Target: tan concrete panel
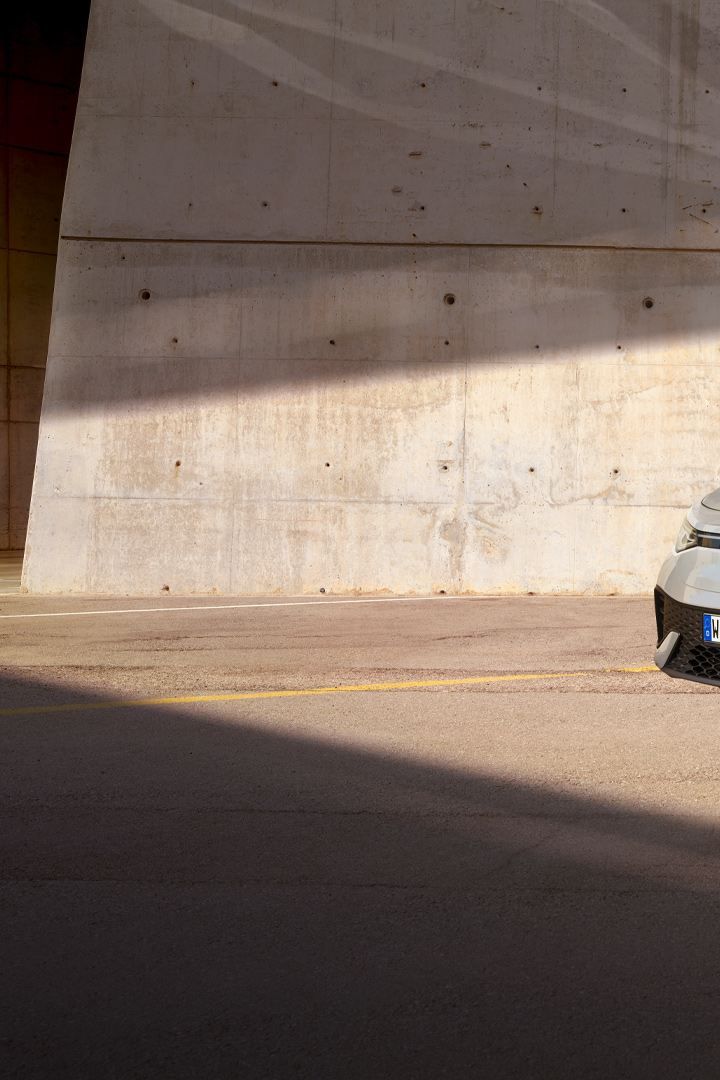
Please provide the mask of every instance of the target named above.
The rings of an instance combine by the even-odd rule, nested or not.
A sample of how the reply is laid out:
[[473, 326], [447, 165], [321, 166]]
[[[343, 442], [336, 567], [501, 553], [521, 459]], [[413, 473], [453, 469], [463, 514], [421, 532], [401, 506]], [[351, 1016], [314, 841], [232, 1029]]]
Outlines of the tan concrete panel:
[[456, 516], [454, 508], [423, 504], [401, 504], [385, 502], [301, 502], [244, 503], [237, 506], [231, 591], [240, 594], [296, 593], [341, 592], [427, 592], [460, 588]]
[[677, 102], [672, 73], [679, 60], [681, 17], [674, 14], [671, 5], [632, 3], [620, 5], [583, 4], [558, 6], [555, 24], [555, 55], [558, 74], [558, 111], [553, 125], [551, 146], [556, 180], [551, 207], [562, 237], [578, 243], [602, 241], [618, 246], [661, 246], [670, 243], [667, 218], [671, 213], [673, 194], [669, 186], [679, 145], [694, 133], [677, 122]]
[[528, 97], [540, 110], [549, 107], [541, 95], [545, 93], [551, 103], [558, 76], [553, 48], [557, 35], [557, 17], [553, 9], [527, 2], [506, 6], [459, 0], [451, 6], [420, 0], [363, 0], [338, 0], [335, 26], [328, 30], [336, 37], [336, 73], [340, 87], [366, 101], [368, 110], [381, 114], [382, 109], [413, 110], [417, 119], [437, 111], [448, 119], [468, 118], [480, 120], [504, 108], [506, 118], [518, 118], [518, 110], [527, 107]]
[[250, 500], [266, 503], [298, 500], [313, 504], [379, 504], [385, 501], [410, 507], [414, 504], [452, 506], [463, 499], [465, 367], [451, 364], [412, 367], [401, 365], [386, 373], [379, 364], [347, 363], [340, 374], [336, 363], [309, 362], [303, 363], [276, 363], [273, 387], [238, 399], [238, 421], [236, 491], [239, 501]]
[[577, 435], [580, 447], [593, 447], [592, 452], [578, 454], [577, 472], [578, 496], [594, 505], [687, 506], [717, 486], [719, 478], [717, 456], [708, 451], [712, 428], [720, 399], [720, 374], [715, 366], [695, 366], [617, 365], [601, 367], [589, 363], [579, 366]]
[[79, 236], [93, 235], [179, 239], [267, 238], [281, 240], [325, 236], [329, 140], [328, 123], [318, 119], [274, 120], [247, 118], [138, 118], [90, 116], [78, 115], [68, 171], [68, 197], [64, 208], [63, 234]]
[[[98, 447], [92, 489], [95, 496], [205, 502], [231, 499], [235, 475], [245, 466], [238, 452], [236, 433], [237, 394], [233, 384], [221, 392], [212, 376], [218, 361], [208, 360], [201, 365], [194, 360], [181, 359], [175, 362], [149, 361], [133, 369], [133, 381], [120, 411], [105, 407], [105, 417]], [[178, 399], [162, 396], [168, 381], [177, 378], [182, 371], [183, 395]], [[122, 369], [122, 364], [113, 364], [115, 377]], [[208, 393], [206, 379], [213, 385]]]
[[[33, 591], [42, 593], [86, 591], [89, 587], [90, 545], [94, 505], [90, 500], [78, 498], [63, 499], [53, 496], [49, 499], [39, 497], [34, 492], [23, 565], [23, 585]], [[69, 535], [75, 539], [73, 543], [68, 542]], [[38, 521], [42, 523], [40, 528], [34, 527]]]
[[484, 517], [500, 512], [542, 504], [556, 508], [574, 500], [576, 489], [576, 465], [578, 453], [577, 417], [578, 395], [575, 365], [528, 361], [525, 365], [487, 364], [471, 367], [468, 372], [466, 428], [466, 497], [470, 504], [487, 507]]
[[671, 212], [676, 235], [682, 236], [682, 242], [697, 246], [718, 245], [720, 234], [720, 199], [717, 162], [720, 139], [720, 82], [718, 75], [720, 60], [720, 8], [711, 0], [702, 0], [701, 4], [679, 14], [676, 35], [681, 61], [675, 70], [674, 89], [678, 102], [678, 124], [692, 134], [689, 139], [677, 140], [674, 178], [675, 198]]
[[419, 241], [488, 244], [557, 244], [631, 246], [663, 246], [666, 233], [657, 231], [667, 209], [667, 186], [661, 158], [665, 144], [652, 141], [641, 158], [633, 136], [621, 169], [606, 165], [592, 140], [599, 138], [594, 121], [573, 122], [573, 156], [560, 163], [548, 154], [548, 131], [522, 127], [494, 118], [482, 126], [482, 139], [471, 122], [408, 122], [402, 125], [374, 120], [336, 120], [333, 131], [328, 218], [329, 235], [336, 240], [396, 242]]
[[[96, 409], [86, 409], [79, 398], [72, 409], [54, 407], [47, 409], [47, 403], [57, 401], [56, 384], [58, 373], [52, 365], [46, 374], [44, 400], [46, 407], [38, 438], [36, 473], [33, 488], [33, 500], [40, 500], [46, 505], [45, 500], [55, 498], [93, 496], [95, 489], [96, 479], [105, 444], [105, 432], [104, 413]], [[39, 513], [38, 517], [45, 533], [49, 528], [54, 534], [60, 523], [43, 521], [43, 515]], [[67, 517], [67, 505], [62, 513]], [[68, 530], [72, 526], [68, 518]]]
[[707, 450], [714, 413], [720, 400], [720, 377], [711, 366], [608, 365], [588, 361], [582, 364], [542, 364], [479, 368], [469, 375], [467, 413], [467, 500], [496, 509], [541, 503], [552, 507], [577, 503], [584, 505], [686, 506], [718, 484], [717, 461]]
[[327, 29], [335, 0], [274, 0], [271, 7], [244, 3], [215, 5], [215, 9], [163, 0], [125, 0], [121, 3], [95, 3], [90, 21], [81, 108], [84, 113], [126, 116], [184, 117], [326, 118], [331, 110], [330, 95], [316, 92], [323, 81], [331, 88], [334, 43], [331, 33], [317, 33], [318, 25]]
[[58, 273], [57, 308], [51, 346], [53, 357], [142, 356], [242, 358], [242, 384], [252, 383], [254, 364], [261, 383], [273, 375], [267, 361], [281, 359], [345, 361], [443, 362], [465, 357], [468, 251], [455, 249], [371, 248], [262, 245], [161, 245], [78, 242], [62, 246]]
[[[414, 4], [358, 4], [343, 0], [338, 10], [335, 99], [329, 216], [333, 238], [354, 240], [488, 242], [546, 242], [553, 232], [551, 216], [535, 212], [539, 205], [549, 210], [553, 187], [552, 161], [548, 154], [547, 130], [556, 101], [550, 29], [536, 7], [520, 6], [510, 19], [500, 5], [455, 4], [452, 8], [427, 3], [420, 12]], [[517, 42], [531, 42], [533, 84], [528, 81], [529, 51]]]
[[88, 364], [68, 359], [50, 365], [46, 387], [42, 442], [36, 486], [38, 494], [171, 499], [215, 500], [232, 496], [236, 475], [242, 464], [237, 461], [237, 388], [221, 360], [208, 360], [200, 365], [195, 359], [114, 359]]
[[655, 583], [659, 566], [670, 551], [687, 508], [686, 501], [676, 507], [603, 505], [599, 503], [578, 509], [576, 540], [577, 555], [574, 568], [573, 591], [598, 595], [650, 593]]
[[[408, 550], [411, 588], [431, 589], [450, 576], [454, 587], [477, 592], [622, 589], [623, 565], [629, 592], [649, 585], [681, 508], [714, 483], [712, 452], [720, 340], [715, 307], [720, 267], [714, 254], [570, 251], [266, 245], [163, 245], [84, 242], [64, 245], [41, 438], [33, 531], [43, 549], [52, 499], [87, 498], [120, 506], [126, 499], [236, 508], [243, 563], [234, 587], [263, 592], [273, 571], [280, 590], [297, 587], [303, 565], [314, 580], [327, 559], [334, 521], [342, 534], [332, 556], [334, 589], [394, 588], [405, 572], [398, 552]], [[636, 545], [611, 529], [589, 559], [582, 524], [590, 508], [624, 508], [628, 531], [656, 528], [650, 547]], [[172, 587], [202, 590], [214, 554], [198, 550], [198, 559]], [[105, 589], [122, 592], [133, 588], [131, 563], [111, 564], [107, 555]], [[367, 546], [363, 507], [384, 542], [373, 547], [373, 565], [359, 567]], [[418, 515], [436, 522], [423, 536], [427, 574], [419, 570]], [[153, 542], [172, 546], [161, 516], [153, 522]], [[135, 545], [148, 535], [138, 516]]]
[[[515, 158], [515, 169], [508, 161], [508, 150], [478, 143], [476, 133], [466, 139], [456, 125], [446, 122], [431, 125], [428, 121], [399, 126], [390, 123], [339, 121], [335, 124], [330, 173], [328, 228], [331, 239], [369, 242], [380, 237], [383, 242], [404, 243], [413, 241], [465, 243], [548, 243], [557, 239], [557, 225], [550, 214], [541, 212], [551, 201], [554, 180], [550, 165], [542, 160], [530, 163], [527, 150], [522, 151], [522, 164]], [[543, 143], [541, 134], [533, 139]]]
[[17, 250], [52, 253], [56, 251], [65, 178], [66, 160], [62, 157], [25, 150], [10, 149], [9, 154], [9, 204], [10, 208], [9, 231], [9, 246]]
[[[514, 140], [506, 146], [507, 127], [495, 121], [480, 139], [470, 122], [419, 120], [335, 119], [331, 136], [326, 121], [295, 119], [145, 117], [141, 118], [83, 114], [78, 117], [70, 165], [63, 231], [66, 235], [224, 240], [258, 239], [402, 243], [417, 240], [436, 243], [586, 244], [624, 246], [664, 246], [667, 186], [654, 143], [647, 151], [653, 168], [629, 161], [616, 168], [592, 161], [556, 161], [548, 152], [548, 132], [519, 125]], [[693, 236], [693, 243], [682, 235], [670, 239], [679, 246], [716, 246], [710, 238]], [[579, 203], [578, 192], [598, 193]], [[576, 135], [583, 149], [588, 132]], [[111, 184], [115, 194], [111, 201], [105, 197]], [[695, 196], [704, 196], [705, 190], [696, 184]]]
[[9, 355], [11, 364], [44, 368], [46, 364], [55, 272], [55, 257], [51, 255], [11, 251], [8, 256], [9, 264]]
[[41, 369], [19, 368], [11, 368], [9, 370], [9, 391], [10, 421], [38, 423], [42, 402], [45, 371]]
[[576, 530], [576, 507], [564, 505], [549, 505], [540, 498], [514, 499], [511, 487], [508, 504], [504, 506], [500, 496], [495, 506], [468, 504], [463, 520], [463, 587], [465, 591], [487, 594], [507, 594], [573, 592]]
[[321, 359], [341, 365], [347, 362], [375, 362], [383, 364], [440, 364], [464, 359], [467, 328], [467, 306], [460, 301], [468, 281], [468, 250], [447, 248], [316, 246], [261, 246], [245, 249], [242, 287], [242, 356], [267, 361], [277, 359]]
[[131, 357], [238, 357], [243, 301], [240, 285], [244, 262], [243, 248], [217, 246], [210, 250], [204, 245], [142, 245], [61, 243], [58, 263], [56, 304], [50, 348], [53, 357], [93, 358], [123, 355]]
[[[232, 509], [216, 503], [199, 503], [182, 499], [160, 500], [57, 498], [35, 497], [29, 532], [23, 582], [31, 591], [49, 593], [93, 592], [133, 595], [163, 595], [182, 592], [225, 593], [230, 591], [232, 528]], [[78, 543], [70, 549], [64, 549], [68, 527], [77, 537]], [[38, 528], [38, 519], [44, 522], [49, 514], [54, 518], [47, 528]], [[201, 566], [198, 560], [199, 550], [206, 554]], [[58, 549], [63, 551], [62, 560], [57, 557]]]
[[[139, 499], [94, 499], [92, 506], [92, 535], [89, 552], [90, 566], [84, 587], [98, 591], [133, 591], [137, 594], [194, 593], [227, 593], [230, 589], [232, 554], [232, 510], [229, 504], [182, 499]], [[198, 552], [205, 553], [199, 561]]]
[[468, 508], [469, 525], [464, 567], [465, 583], [482, 581], [482, 592], [494, 595], [528, 593], [647, 594], [653, 587], [660, 564], [670, 550], [686, 507], [598, 505], [594, 504], [553, 506], [538, 502], [510, 508]]
[[692, 9], [629, 0], [618, 13], [604, 5], [539, 5], [526, 0], [514, 5], [409, 3], [362, 4], [240, 2], [211, 12], [174, 0], [98, 0], [95, 6], [64, 229], [70, 234], [217, 239], [265, 238], [389, 242], [569, 244], [718, 247], [715, 175], [717, 17], [709, 0]]
[[563, 362], [592, 358], [594, 364], [616, 364], [621, 357], [626, 364], [685, 365], [689, 363], [715, 366], [720, 348], [720, 327], [716, 299], [720, 281], [720, 263], [715, 253], [513, 249], [497, 248], [470, 252], [468, 335], [471, 362]]
[[[615, 247], [716, 246], [714, 242], [696, 243], [697, 237], [670, 233], [665, 220], [671, 215], [672, 199], [668, 189], [668, 175], [671, 170], [666, 143], [659, 132], [655, 137], [638, 138], [634, 131], [612, 122], [599, 122], [592, 116], [567, 119], [559, 139], [558, 153], [564, 156], [563, 168], [554, 170], [552, 195], [542, 207], [543, 218], [549, 215], [548, 227], [556, 243], [591, 245], [601, 244]], [[607, 161], [608, 147], [613, 147], [613, 163]]]
[[[368, 242], [379, 237], [385, 242], [401, 243], [414, 241], [466, 243], [547, 243], [557, 240], [557, 223], [548, 211], [554, 181], [549, 161], [530, 159], [530, 146], [510, 165], [508, 151], [479, 140], [473, 129], [445, 122], [431, 125], [428, 121], [397, 126], [389, 122], [339, 120], [334, 124], [328, 214], [329, 234], [333, 239]], [[544, 145], [544, 136], [524, 134], [524, 140]]]

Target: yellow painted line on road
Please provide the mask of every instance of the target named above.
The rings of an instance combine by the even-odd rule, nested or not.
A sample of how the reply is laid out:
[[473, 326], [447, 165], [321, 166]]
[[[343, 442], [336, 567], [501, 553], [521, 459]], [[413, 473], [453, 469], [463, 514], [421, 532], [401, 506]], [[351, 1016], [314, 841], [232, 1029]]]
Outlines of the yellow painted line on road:
[[512, 683], [576, 678], [608, 674], [643, 674], [659, 672], [655, 665], [635, 667], [616, 667], [568, 672], [542, 673], [520, 673], [439, 679], [414, 680], [379, 683], [356, 684], [300, 689], [286, 689], [200, 695], [189, 695], [92, 702], [72, 702], [56, 705], [36, 705], [0, 709], [0, 717], [16, 717], [28, 715], [67, 713], [126, 708], [141, 708], [163, 706], [222, 703], [240, 701], [306, 697], [348, 693], [372, 693], [403, 690], [441, 688], [500, 683]]

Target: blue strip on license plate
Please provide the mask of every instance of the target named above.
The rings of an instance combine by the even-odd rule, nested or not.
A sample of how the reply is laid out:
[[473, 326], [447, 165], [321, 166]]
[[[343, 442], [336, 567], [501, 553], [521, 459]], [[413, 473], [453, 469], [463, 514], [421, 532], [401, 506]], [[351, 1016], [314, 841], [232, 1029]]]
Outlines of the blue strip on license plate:
[[712, 615], [707, 613], [703, 615], [703, 641], [713, 643], [720, 643], [720, 615]]

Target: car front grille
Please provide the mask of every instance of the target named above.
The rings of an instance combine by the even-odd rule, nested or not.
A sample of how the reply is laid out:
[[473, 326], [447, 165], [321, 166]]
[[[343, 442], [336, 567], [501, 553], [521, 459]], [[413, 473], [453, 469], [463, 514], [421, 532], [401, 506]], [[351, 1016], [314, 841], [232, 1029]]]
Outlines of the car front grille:
[[679, 603], [660, 590], [656, 590], [655, 601], [658, 636], [661, 641], [671, 630], [679, 633], [680, 639], [677, 649], [664, 669], [667, 673], [690, 679], [706, 681], [720, 684], [720, 645], [710, 645], [703, 642], [703, 615], [707, 613], [720, 615], [720, 612], [710, 608], [699, 608]]

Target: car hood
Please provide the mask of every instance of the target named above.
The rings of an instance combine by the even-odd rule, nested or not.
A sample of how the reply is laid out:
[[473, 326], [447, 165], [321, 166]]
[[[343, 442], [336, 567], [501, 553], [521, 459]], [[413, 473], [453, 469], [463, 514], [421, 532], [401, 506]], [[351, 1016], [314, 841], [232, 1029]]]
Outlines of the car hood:
[[703, 498], [701, 502], [701, 506], [714, 511], [720, 511], [720, 488], [719, 488]]
[[687, 516], [691, 525], [697, 529], [720, 534], [720, 489], [717, 489], [706, 496], [692, 507]]

